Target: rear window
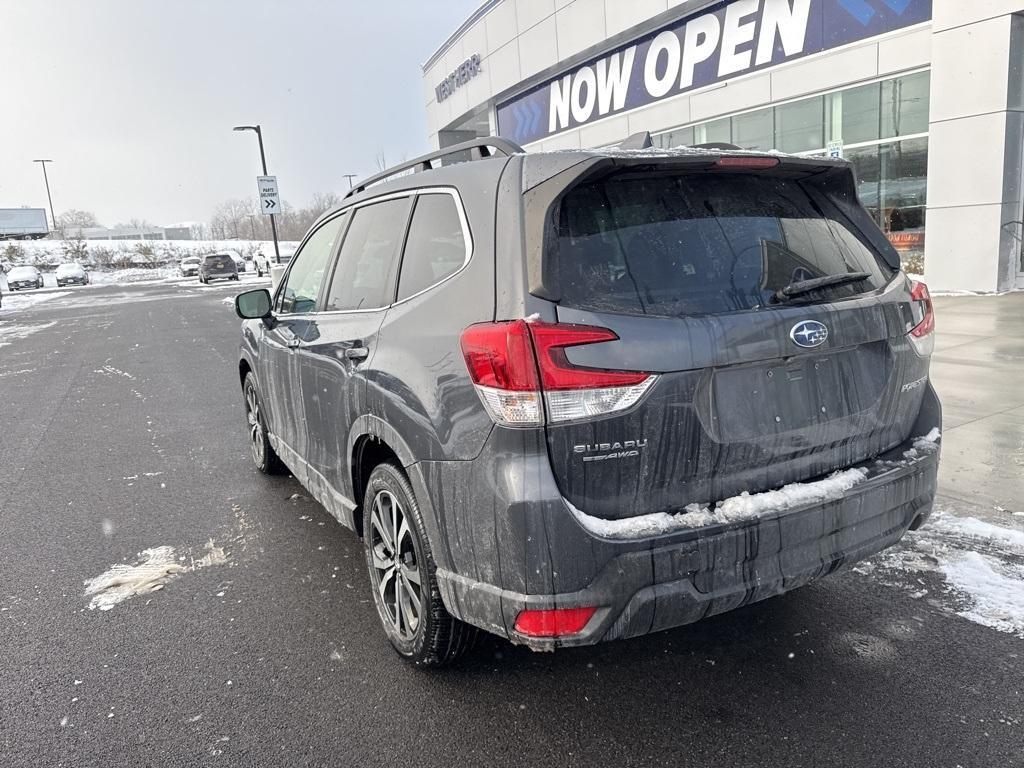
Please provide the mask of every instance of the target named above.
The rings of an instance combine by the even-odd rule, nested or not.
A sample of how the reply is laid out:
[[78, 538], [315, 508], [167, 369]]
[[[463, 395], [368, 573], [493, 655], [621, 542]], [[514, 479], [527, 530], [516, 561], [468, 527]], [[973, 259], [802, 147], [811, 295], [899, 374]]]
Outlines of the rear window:
[[230, 256], [224, 255], [212, 255], [206, 257], [206, 264], [209, 266], [215, 266], [219, 267], [233, 265], [233, 261]]
[[865, 271], [871, 278], [857, 284], [830, 288], [826, 294], [831, 301], [882, 288], [894, 273], [841, 216], [819, 192], [795, 180], [763, 175], [706, 173], [633, 177], [611, 177], [581, 185], [569, 192], [561, 204], [555, 266], [564, 305], [591, 310], [666, 316], [728, 313], [768, 306], [775, 291], [795, 282], [831, 275]]

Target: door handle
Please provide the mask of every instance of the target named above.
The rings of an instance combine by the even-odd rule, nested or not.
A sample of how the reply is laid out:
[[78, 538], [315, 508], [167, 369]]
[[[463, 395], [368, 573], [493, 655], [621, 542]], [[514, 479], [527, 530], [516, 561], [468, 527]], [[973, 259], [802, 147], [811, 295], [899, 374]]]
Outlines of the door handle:
[[350, 360], [357, 361], [365, 360], [368, 356], [368, 351], [367, 347], [358, 346], [352, 347], [345, 350], [345, 357]]

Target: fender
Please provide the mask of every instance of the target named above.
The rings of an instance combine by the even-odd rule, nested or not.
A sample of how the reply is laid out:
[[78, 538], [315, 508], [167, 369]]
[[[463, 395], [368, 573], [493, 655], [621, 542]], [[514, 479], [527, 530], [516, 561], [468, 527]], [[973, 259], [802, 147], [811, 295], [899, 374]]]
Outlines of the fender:
[[[386, 444], [397, 456], [410, 481], [416, 496], [416, 501], [426, 528], [426, 534], [436, 565], [440, 568], [449, 568], [451, 559], [447, 550], [447, 541], [441, 534], [441, 529], [438, 515], [432, 504], [423, 474], [420, 470], [419, 460], [414, 456], [407, 442], [392, 426], [378, 416], [367, 414], [356, 419], [351, 427], [347, 442], [347, 452], [350, 468], [354, 463], [356, 445], [360, 438], [371, 436]], [[349, 472], [347, 493], [354, 497], [354, 479]], [[356, 503], [361, 506], [362, 500], [358, 499]]]

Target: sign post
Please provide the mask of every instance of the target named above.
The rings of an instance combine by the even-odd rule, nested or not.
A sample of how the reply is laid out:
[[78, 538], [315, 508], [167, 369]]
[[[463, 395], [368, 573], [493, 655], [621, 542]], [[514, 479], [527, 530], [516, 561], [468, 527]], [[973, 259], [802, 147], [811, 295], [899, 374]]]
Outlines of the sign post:
[[[271, 226], [273, 237], [275, 253], [275, 263], [280, 265], [280, 253], [276, 223], [276, 213], [280, 206], [280, 201], [277, 191], [276, 177], [268, 176], [267, 166], [260, 125], [253, 126], [235, 126], [233, 130], [238, 131], [253, 131], [257, 135], [260, 153], [263, 176], [257, 177], [260, 194], [260, 204], [262, 212], [271, 216]], [[273, 197], [273, 206], [267, 205], [263, 200], [263, 186], [260, 182], [264, 179], [269, 179], [272, 185]]]

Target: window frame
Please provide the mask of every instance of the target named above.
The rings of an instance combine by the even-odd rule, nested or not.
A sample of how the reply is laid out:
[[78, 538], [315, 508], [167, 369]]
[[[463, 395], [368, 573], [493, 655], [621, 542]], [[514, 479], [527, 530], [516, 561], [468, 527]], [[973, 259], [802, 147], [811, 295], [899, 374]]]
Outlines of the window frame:
[[[322, 310], [310, 314], [324, 316], [375, 312], [403, 304], [414, 299], [454, 278], [467, 268], [475, 251], [474, 242], [462, 199], [456, 187], [432, 186], [389, 193], [351, 205], [338, 213], [353, 213], [333, 256], [329, 271], [329, 279], [325, 281], [323, 290], [329, 291], [339, 264], [341, 251], [356, 210], [374, 204], [407, 197], [411, 199], [409, 211], [404, 225], [394, 284], [388, 304], [379, 307], [341, 310]], [[440, 193], [450, 195], [454, 201], [463, 233], [466, 250], [466, 254], [462, 265], [453, 273], [398, 302], [397, 294], [412, 218], [420, 195]]]
[[[337, 212], [310, 229], [300, 243], [290, 261], [286, 270], [272, 296], [271, 308], [274, 317], [306, 317], [318, 314], [320, 312], [287, 313], [280, 311], [279, 303], [292, 271], [304, 247], [314, 234], [333, 221], [344, 216], [351, 209], [346, 209]], [[327, 260], [327, 272], [333, 277], [333, 268], [341, 245], [347, 232], [350, 223], [346, 222], [339, 233], [339, 238]], [[317, 303], [320, 305], [325, 287], [329, 282], [325, 273], [325, 282], [320, 286], [317, 296]]]

